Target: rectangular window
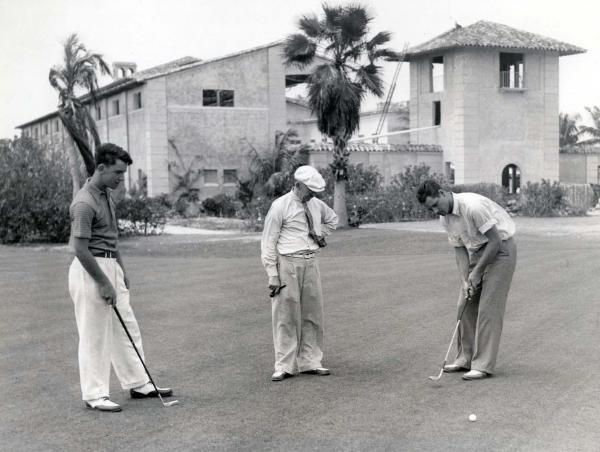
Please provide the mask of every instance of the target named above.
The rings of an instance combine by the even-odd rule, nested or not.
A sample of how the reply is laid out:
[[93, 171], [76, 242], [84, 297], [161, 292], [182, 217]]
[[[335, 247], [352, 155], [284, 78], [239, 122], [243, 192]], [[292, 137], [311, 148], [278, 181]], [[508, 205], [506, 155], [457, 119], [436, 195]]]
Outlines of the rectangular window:
[[112, 100], [112, 115], [115, 116], [120, 114], [120, 106], [118, 98], [117, 100]]
[[443, 56], [438, 56], [431, 59], [430, 77], [431, 87], [431, 92], [440, 92], [444, 90], [444, 61]]
[[441, 101], [434, 101], [433, 104], [433, 124], [434, 126], [441, 125]]
[[95, 109], [96, 115], [96, 119], [98, 120], [102, 119], [102, 110], [101, 105], [96, 105]]
[[203, 173], [204, 177], [204, 185], [208, 184], [217, 185], [218, 183], [218, 173], [216, 169], [204, 169]]
[[25, 137], [29, 137], [30, 134], [28, 129], [24, 130], [24, 133], [23, 133]]
[[219, 105], [222, 107], [233, 107], [234, 105], [234, 91], [232, 90], [220, 90], [219, 93]]
[[133, 103], [134, 103], [133, 107], [135, 110], [143, 108], [142, 107], [142, 96], [141, 92], [136, 92], [138, 93], [134, 93], [133, 99]]
[[522, 53], [500, 53], [500, 88], [517, 89], [524, 89], [524, 57]]
[[597, 184], [600, 184], [600, 166], [598, 166], [597, 169]]
[[223, 176], [224, 180], [224, 184], [236, 184], [238, 179], [237, 176], [237, 170], [235, 169], [225, 169], [224, 172]]
[[33, 137], [36, 138], [38, 137], [38, 129], [36, 126], [33, 130]]
[[49, 131], [49, 128], [47, 123], [45, 123], [43, 128], [44, 132], [44, 135], [48, 135]]
[[233, 107], [234, 105], [234, 90], [218, 90], [208, 89], [203, 91], [203, 106], [208, 106]]
[[55, 129], [54, 127], [55, 132], [59, 132], [59, 120], [57, 120], [59, 119], [55, 120]]

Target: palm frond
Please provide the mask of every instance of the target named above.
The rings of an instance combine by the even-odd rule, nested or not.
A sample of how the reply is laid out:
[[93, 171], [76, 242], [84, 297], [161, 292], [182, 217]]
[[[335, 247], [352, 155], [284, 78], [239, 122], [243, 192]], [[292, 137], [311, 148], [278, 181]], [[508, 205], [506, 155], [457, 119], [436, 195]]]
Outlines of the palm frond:
[[370, 61], [374, 62], [380, 59], [383, 59], [387, 61], [398, 61], [400, 57], [398, 52], [388, 48], [382, 49], [375, 49], [369, 52], [368, 56]]
[[295, 65], [299, 67], [304, 67], [311, 63], [316, 53], [316, 43], [311, 40], [305, 35], [297, 33], [289, 36], [285, 41], [284, 46], [284, 61], [286, 65]]
[[381, 67], [373, 64], [370, 64], [366, 66], [361, 66], [356, 72], [357, 80], [360, 85], [369, 92], [373, 94], [378, 97], [382, 97], [384, 93], [383, 88], [383, 81], [380, 75], [381, 71]]
[[344, 63], [346, 60], [350, 60], [354, 62], [358, 61], [362, 56], [364, 51], [364, 43], [359, 43], [359, 44], [352, 47], [344, 53], [342, 59], [343, 57]]
[[319, 38], [323, 30], [320, 22], [318, 18], [315, 14], [310, 15], [305, 15], [299, 19], [299, 28], [309, 37], [315, 39]]
[[358, 128], [360, 107], [365, 92], [360, 85], [348, 81], [347, 77], [334, 67], [328, 64], [322, 64], [316, 68], [309, 78], [308, 97], [312, 112], [317, 116], [317, 123], [320, 131], [330, 137], [351, 135]]
[[344, 46], [350, 46], [362, 41], [368, 32], [368, 24], [372, 21], [372, 17], [368, 13], [365, 7], [357, 4], [351, 4], [343, 7], [339, 19], [339, 24], [341, 31], [341, 36]]
[[331, 33], [340, 28], [340, 18], [343, 12], [343, 8], [340, 6], [333, 6], [323, 2], [322, 7], [324, 15], [323, 25], [327, 32]]
[[383, 31], [378, 33], [366, 43], [366, 49], [369, 51], [390, 41], [393, 33], [387, 31]]

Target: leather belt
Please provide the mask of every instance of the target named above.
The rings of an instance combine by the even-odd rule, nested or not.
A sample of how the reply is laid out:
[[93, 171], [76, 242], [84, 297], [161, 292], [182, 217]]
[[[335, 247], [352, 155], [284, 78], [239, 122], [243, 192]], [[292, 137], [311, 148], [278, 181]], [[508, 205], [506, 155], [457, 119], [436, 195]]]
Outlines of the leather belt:
[[302, 258], [307, 259], [315, 257], [317, 253], [315, 252], [309, 252], [305, 253], [296, 253], [281, 255], [285, 257]]
[[91, 254], [96, 257], [108, 258], [112, 258], [116, 259], [117, 257], [117, 253], [110, 251], [91, 251]]

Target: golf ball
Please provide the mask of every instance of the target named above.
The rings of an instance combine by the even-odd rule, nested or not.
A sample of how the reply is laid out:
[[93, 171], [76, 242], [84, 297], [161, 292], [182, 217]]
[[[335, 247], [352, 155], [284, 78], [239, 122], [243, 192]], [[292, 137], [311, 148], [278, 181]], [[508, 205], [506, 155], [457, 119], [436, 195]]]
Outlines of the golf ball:
[[469, 420], [469, 421], [473, 422], [477, 420], [477, 416], [474, 414], [470, 414], [468, 418]]

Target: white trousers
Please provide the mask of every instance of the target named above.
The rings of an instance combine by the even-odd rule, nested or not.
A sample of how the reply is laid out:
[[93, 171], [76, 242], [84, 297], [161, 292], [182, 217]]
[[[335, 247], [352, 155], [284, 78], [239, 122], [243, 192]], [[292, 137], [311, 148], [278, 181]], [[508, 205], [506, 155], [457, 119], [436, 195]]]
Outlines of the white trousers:
[[[101, 298], [98, 285], [81, 264], [76, 257], [69, 268], [69, 291], [74, 304], [79, 340], [78, 354], [82, 400], [90, 400], [109, 396], [109, 386], [111, 363], [123, 389], [139, 387], [149, 380], [139, 359], [112, 307]], [[116, 259], [95, 257], [97, 262], [117, 292], [117, 307], [142, 357], [143, 353], [140, 331], [129, 301], [129, 290], [125, 287], [122, 270]]]
[[294, 374], [322, 367], [323, 349], [323, 298], [317, 257], [307, 259], [280, 255], [278, 261], [279, 278], [282, 285], [286, 285], [279, 294], [272, 298], [272, 324], [275, 355], [275, 370]]

